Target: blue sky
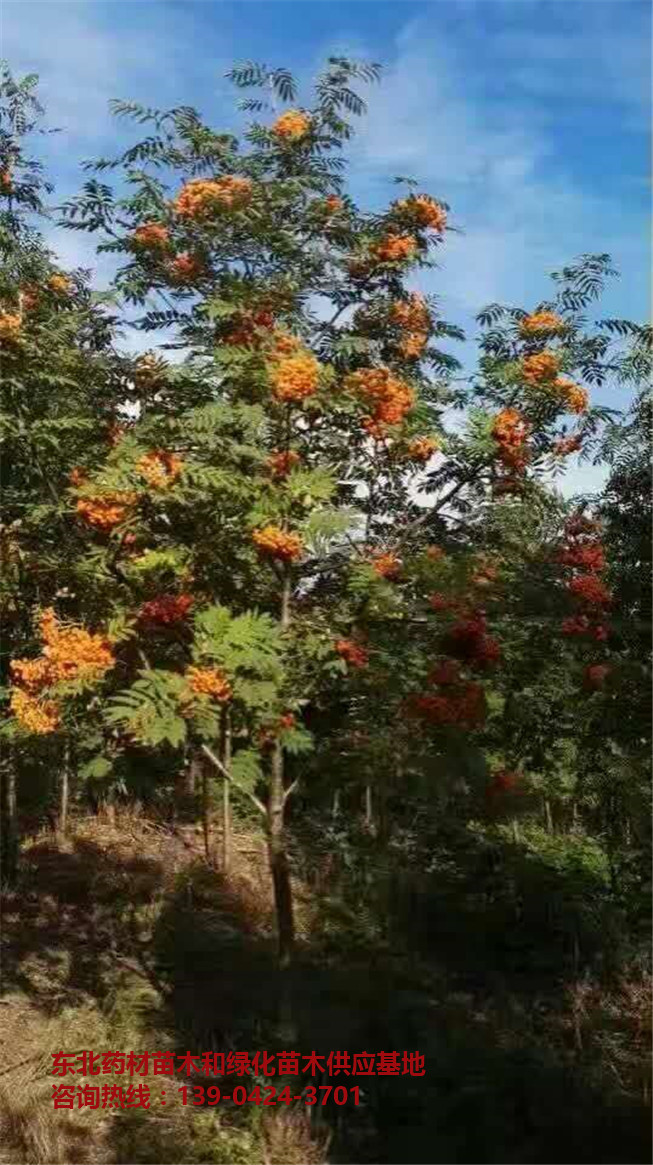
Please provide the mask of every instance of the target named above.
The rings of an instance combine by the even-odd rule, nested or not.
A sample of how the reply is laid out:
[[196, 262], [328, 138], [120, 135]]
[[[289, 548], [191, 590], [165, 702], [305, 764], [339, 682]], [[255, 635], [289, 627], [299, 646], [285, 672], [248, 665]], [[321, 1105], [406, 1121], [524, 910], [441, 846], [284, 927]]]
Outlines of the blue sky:
[[[440, 271], [429, 277], [428, 287], [444, 298], [444, 314], [474, 332], [472, 315], [491, 299], [528, 306], [546, 293], [546, 273], [585, 251], [609, 251], [623, 275], [610, 289], [600, 313], [643, 319], [650, 315], [650, 175], [651, 5], [634, 0], [358, 0], [336, 3], [319, 0], [241, 0], [230, 3], [208, 0], [4, 0], [0, 9], [0, 51], [16, 72], [38, 71], [50, 121], [64, 132], [44, 142], [59, 198], [73, 192], [82, 180], [78, 162], [131, 141], [132, 130], [116, 126], [106, 107], [111, 97], [139, 100], [163, 108], [177, 103], [194, 104], [213, 125], [237, 126], [232, 91], [222, 77], [233, 61], [248, 58], [290, 67], [307, 86], [328, 53], [343, 53], [381, 62], [385, 68], [385, 83], [369, 92], [370, 112], [352, 149], [354, 191], [358, 197], [381, 206], [392, 194], [391, 177], [409, 173], [453, 206], [452, 222], [465, 233], [448, 237]], [[83, 238], [53, 232], [52, 240], [66, 264], [91, 263]], [[612, 395], [606, 401], [617, 407], [627, 402]], [[593, 470], [584, 470], [583, 479], [589, 486]], [[109, 269], [99, 267], [100, 283]]]

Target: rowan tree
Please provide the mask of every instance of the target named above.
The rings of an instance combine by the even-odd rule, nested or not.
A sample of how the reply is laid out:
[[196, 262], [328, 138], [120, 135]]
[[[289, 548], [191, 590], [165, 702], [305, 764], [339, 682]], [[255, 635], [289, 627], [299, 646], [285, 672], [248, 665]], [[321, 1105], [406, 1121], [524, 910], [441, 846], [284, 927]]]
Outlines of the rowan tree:
[[[2, 384], [2, 457], [0, 469], [3, 509], [0, 531], [3, 567], [0, 595], [3, 628], [2, 684], [10, 682], [8, 660], [20, 658], [35, 648], [34, 609], [55, 603], [70, 617], [96, 617], [102, 594], [88, 592], [73, 568], [86, 544], [81, 532], [70, 520], [68, 491], [70, 470], [83, 458], [102, 458], [125, 395], [124, 371], [129, 362], [119, 358], [111, 346], [116, 322], [103, 298], [91, 293], [87, 271], [64, 272], [44, 243], [41, 228], [48, 215], [44, 200], [52, 190], [39, 165], [29, 157], [30, 140], [41, 131], [42, 110], [34, 94], [36, 77], [17, 82], [5, 67], [0, 78], [0, 336], [0, 364]], [[17, 723], [11, 719], [4, 727], [11, 740], [3, 755], [8, 846], [7, 874], [11, 874], [15, 861], [15, 785], [21, 768], [32, 778], [36, 767], [61, 775], [60, 825], [65, 828], [72, 741], [68, 733], [46, 739], [55, 722], [30, 697], [29, 683], [20, 694], [12, 693], [14, 706], [22, 700], [23, 726], [29, 733], [16, 732]]]
[[[442, 318], [438, 299], [408, 290], [406, 281], [431, 268], [451, 226], [449, 207], [404, 179], [385, 211], [364, 211], [347, 194], [341, 150], [352, 132], [346, 117], [365, 110], [354, 86], [377, 79], [378, 69], [332, 58], [316, 85], [313, 105], [301, 110], [290, 74], [249, 64], [231, 72], [233, 82], [294, 106], [281, 114], [263, 98], [246, 99], [242, 107], [256, 117], [241, 139], [211, 129], [187, 106], [164, 113], [119, 101], [116, 112], [153, 128], [149, 136], [94, 170], [119, 175], [118, 190], [93, 176], [62, 213], [67, 226], [100, 234], [99, 249], [118, 257], [115, 290], [146, 334], [166, 330], [160, 350], [121, 366], [112, 408], [132, 406], [111, 441], [78, 448], [60, 518], [75, 543], [68, 574], [83, 594], [72, 628], [50, 613], [41, 616], [45, 661], [14, 662], [12, 701], [24, 729], [26, 698], [36, 703], [41, 734], [91, 718], [86, 762], [94, 772], [117, 773], [132, 753], [168, 756], [174, 768], [188, 750], [257, 809], [267, 830], [282, 964], [290, 962], [294, 927], [286, 832], [287, 809], [334, 760], [347, 782], [387, 791], [437, 781], [443, 807], [464, 804], [468, 817], [528, 790], [549, 800], [576, 722], [548, 740], [546, 726], [572, 681], [563, 647], [539, 689], [542, 661], [565, 637], [564, 619], [577, 620], [592, 649], [585, 666], [601, 667], [607, 647], [598, 613], [608, 605], [602, 549], [563, 523], [569, 515], [547, 488], [553, 469], [578, 448], [590, 454], [611, 414], [590, 402], [590, 388], [618, 374], [623, 358], [606, 331], [588, 324], [586, 313], [609, 271], [607, 256], [588, 256], [554, 276], [554, 295], [529, 311], [491, 306], [482, 314], [479, 371], [469, 384], [453, 378], [458, 363], [441, 345], [462, 335]], [[51, 671], [52, 647], [84, 642], [89, 666], [68, 679]], [[465, 426], [446, 427], [443, 416], [454, 407], [465, 412]], [[594, 558], [570, 561], [578, 546], [594, 548]]]

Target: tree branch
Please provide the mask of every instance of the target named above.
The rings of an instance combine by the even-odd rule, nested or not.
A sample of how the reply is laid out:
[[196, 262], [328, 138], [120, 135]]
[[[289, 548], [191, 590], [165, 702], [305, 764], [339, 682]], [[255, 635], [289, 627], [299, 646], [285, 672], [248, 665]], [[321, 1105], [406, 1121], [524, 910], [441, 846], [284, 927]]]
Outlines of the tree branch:
[[298, 785], [300, 779], [298, 778], [292, 781], [292, 782], [284, 792], [283, 796], [283, 800], [284, 804], [293, 792]]
[[229, 772], [218, 758], [204, 742], [201, 746], [201, 751], [212, 763], [224, 778], [230, 782], [233, 786], [250, 799], [264, 817], [267, 816], [267, 810], [265, 806], [254, 793], [244, 788], [235, 781]]
[[471, 483], [477, 475], [463, 478], [435, 505], [426, 510], [426, 512], [413, 521], [408, 524], [403, 533], [398, 540], [398, 544], [401, 544], [409, 534], [423, 525], [433, 516], [439, 513], [442, 508], [465, 486]]

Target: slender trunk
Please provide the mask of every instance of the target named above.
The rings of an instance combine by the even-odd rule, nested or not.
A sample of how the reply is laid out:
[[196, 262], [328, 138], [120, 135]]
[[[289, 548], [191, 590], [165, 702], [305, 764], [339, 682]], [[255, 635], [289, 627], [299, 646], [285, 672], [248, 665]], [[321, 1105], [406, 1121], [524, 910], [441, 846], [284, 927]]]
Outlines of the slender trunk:
[[[223, 779], [222, 794], [222, 809], [223, 841], [222, 858], [223, 874], [228, 875], [231, 862], [231, 819], [230, 786], [228, 779]], [[231, 759], [231, 727], [229, 710], [225, 709], [223, 716], [222, 762], [226, 770], [230, 771]]]
[[[284, 816], [284, 758], [282, 744], [277, 740], [272, 754], [268, 808], [268, 847], [270, 868], [273, 884], [277, 927], [279, 964], [282, 974], [291, 966], [294, 943], [294, 924], [292, 891], [285, 839]], [[290, 577], [287, 570], [283, 582], [280, 620], [282, 631], [287, 630], [290, 620]]]
[[2, 872], [3, 878], [10, 885], [14, 882], [17, 874], [19, 848], [18, 835], [17, 812], [16, 770], [14, 755], [10, 752], [7, 758], [3, 782], [5, 789], [5, 832], [3, 852], [4, 859]]
[[549, 799], [545, 796], [544, 801], [544, 807], [546, 827], [549, 834], [554, 833], [551, 807]]
[[207, 770], [203, 767], [201, 778], [202, 808], [202, 828], [204, 843], [204, 852], [207, 863], [211, 862], [211, 843], [210, 820], [209, 782]]
[[373, 812], [372, 791], [371, 787], [369, 784], [365, 786], [364, 799], [364, 819], [365, 827], [372, 832], [374, 825]]
[[173, 821], [187, 824], [191, 819], [195, 825], [197, 812], [196, 797], [198, 787], [201, 783], [201, 766], [196, 751], [190, 746], [184, 757], [184, 763], [176, 775], [174, 785], [174, 795], [172, 809]]
[[332, 805], [332, 811], [331, 816], [334, 821], [339, 815], [340, 809], [340, 790], [336, 789], [333, 794]]
[[273, 882], [278, 938], [279, 966], [283, 972], [291, 966], [294, 942], [294, 922], [292, 892], [289, 867], [286, 850], [284, 822], [283, 753], [281, 745], [276, 743], [271, 763], [270, 794], [268, 812], [268, 844], [270, 868]]
[[223, 842], [222, 864], [225, 877], [229, 874], [231, 862], [231, 817], [230, 788], [228, 780], [224, 780], [222, 791]]
[[196, 793], [196, 782], [200, 766], [197, 757], [193, 754], [183, 773], [183, 794], [189, 798], [193, 798]]
[[67, 739], [64, 745], [60, 777], [59, 817], [58, 822], [58, 831], [64, 838], [67, 834], [68, 822], [69, 789], [70, 781], [70, 745]]

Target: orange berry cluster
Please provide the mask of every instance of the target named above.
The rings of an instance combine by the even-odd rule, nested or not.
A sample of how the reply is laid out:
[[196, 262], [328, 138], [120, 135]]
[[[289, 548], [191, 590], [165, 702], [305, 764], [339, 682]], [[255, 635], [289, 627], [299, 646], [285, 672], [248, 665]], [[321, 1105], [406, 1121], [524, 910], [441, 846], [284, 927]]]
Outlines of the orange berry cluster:
[[115, 491], [89, 497], [79, 498], [76, 503], [76, 512], [87, 524], [101, 531], [108, 531], [125, 520], [130, 508], [138, 498], [134, 492], [120, 491]]
[[262, 555], [285, 562], [291, 562], [301, 557], [303, 550], [302, 540], [297, 534], [285, 531], [272, 524], [270, 524], [262, 528], [253, 531], [252, 538], [258, 550]]
[[176, 596], [166, 595], [160, 596], [143, 604], [140, 609], [138, 617], [140, 622], [169, 625], [182, 621], [187, 615], [194, 602], [193, 596], [189, 594], [181, 594]]
[[528, 451], [524, 446], [531, 428], [519, 410], [508, 408], [500, 412], [495, 418], [492, 429], [492, 435], [498, 446], [498, 459], [509, 469], [515, 471], [523, 470], [528, 460]]
[[181, 473], [183, 466], [182, 460], [175, 454], [165, 450], [154, 450], [140, 458], [138, 465], [138, 471], [152, 488], [162, 490], [170, 488]]
[[415, 359], [420, 356], [428, 340], [430, 325], [430, 314], [424, 297], [417, 293], [412, 293], [407, 300], [397, 301], [392, 304], [390, 311], [390, 320], [405, 332], [398, 345], [399, 353], [407, 359]]
[[247, 206], [252, 197], [252, 183], [247, 177], [225, 176], [215, 179], [192, 179], [183, 186], [173, 203], [173, 207], [178, 217], [198, 221], [205, 220], [220, 209], [233, 210]]
[[126, 424], [113, 421], [109, 425], [107, 431], [107, 439], [110, 445], [114, 447], [119, 444], [128, 431], [130, 426]]
[[224, 342], [231, 345], [249, 348], [257, 348], [263, 343], [274, 324], [274, 315], [269, 311], [259, 310], [261, 311], [242, 311], [232, 318], [228, 330], [224, 336]]
[[371, 246], [370, 251], [373, 258], [380, 263], [399, 262], [407, 261], [414, 258], [418, 249], [416, 240], [413, 235], [392, 233]]
[[47, 280], [47, 285], [50, 291], [57, 295], [65, 295], [70, 293], [72, 286], [71, 280], [64, 273], [55, 273]]
[[19, 292], [19, 302], [22, 310], [27, 312], [35, 310], [39, 304], [40, 297], [38, 288], [34, 285], [27, 285]]
[[539, 385], [555, 378], [559, 368], [559, 357], [554, 353], [545, 351], [526, 356], [522, 359], [521, 368], [523, 378], [531, 385]]
[[336, 653], [350, 665], [355, 668], [363, 668], [367, 666], [369, 661], [369, 655], [366, 649], [352, 639], [338, 639], [334, 645]]
[[279, 139], [283, 141], [296, 141], [306, 136], [311, 128], [311, 119], [309, 115], [301, 111], [295, 110], [289, 110], [278, 117], [271, 127], [271, 132]]
[[411, 388], [391, 373], [387, 368], [359, 370], [347, 376], [344, 383], [345, 389], [354, 393], [373, 405], [374, 409], [371, 419], [373, 425], [378, 426], [400, 424], [415, 402], [415, 394]]
[[528, 315], [521, 321], [520, 326], [521, 331], [527, 335], [535, 335], [559, 332], [564, 326], [564, 322], [556, 313], [549, 311], [540, 311]]
[[330, 194], [324, 200], [323, 206], [328, 214], [333, 214], [342, 210], [345, 206], [343, 199], [336, 195]]
[[416, 360], [422, 355], [428, 339], [427, 333], [408, 333], [399, 341], [398, 348], [399, 353], [405, 360]]
[[268, 347], [268, 359], [273, 362], [291, 356], [297, 355], [302, 349], [301, 341], [296, 337], [285, 331], [279, 328], [274, 331]]
[[483, 588], [491, 587], [497, 580], [499, 571], [497, 566], [489, 559], [481, 555], [478, 560], [477, 566], [472, 575], [470, 580], [473, 586]]
[[279, 358], [273, 358], [269, 372], [269, 378], [274, 397], [279, 401], [290, 403], [300, 403], [317, 392], [319, 382], [319, 362], [309, 351], [298, 351], [297, 354]]
[[204, 263], [200, 258], [185, 251], [177, 256], [167, 264], [166, 270], [171, 283], [182, 286], [195, 282], [207, 273]]
[[157, 250], [164, 249], [169, 245], [170, 237], [168, 229], [162, 224], [154, 222], [149, 222], [138, 227], [131, 236], [132, 244], [140, 249]]
[[558, 396], [569, 412], [579, 415], [583, 413], [587, 410], [589, 402], [589, 395], [586, 389], [577, 385], [567, 378], [557, 377], [553, 386]]
[[397, 211], [406, 221], [420, 228], [430, 229], [437, 233], [442, 233], [446, 227], [447, 217], [445, 210], [430, 196], [425, 194], [411, 196], [394, 204]]
[[19, 337], [21, 329], [21, 318], [19, 314], [7, 313], [0, 313], [0, 342], [15, 342]]
[[249, 178], [237, 176], [223, 176], [215, 181], [215, 199], [220, 206], [230, 210], [242, 209], [250, 203], [252, 195], [252, 183]]
[[49, 734], [56, 731], [60, 724], [61, 716], [59, 707], [55, 701], [44, 699], [36, 699], [21, 689], [17, 688], [12, 691], [10, 699], [10, 708], [12, 713], [25, 730], [34, 734], [42, 735]]
[[270, 455], [267, 460], [267, 465], [270, 472], [274, 478], [281, 479], [287, 477], [291, 470], [301, 462], [301, 456], [295, 451], [290, 450], [276, 452]]
[[392, 552], [378, 552], [373, 556], [372, 565], [374, 570], [377, 575], [388, 580], [393, 581], [400, 577], [402, 566], [400, 559]]
[[430, 323], [430, 314], [424, 297], [418, 293], [411, 293], [406, 300], [398, 300], [392, 303], [390, 309], [390, 320], [403, 329], [412, 332], [424, 331], [428, 330]]
[[433, 438], [423, 436], [416, 438], [409, 442], [407, 449], [407, 455], [409, 460], [426, 464], [439, 448], [439, 442]]
[[191, 666], [187, 670], [186, 675], [191, 689], [196, 695], [205, 696], [221, 702], [225, 702], [232, 698], [232, 689], [223, 673], [215, 669]]
[[53, 609], [47, 609], [40, 618], [41, 636], [45, 645], [42, 655], [34, 659], [11, 660], [10, 669], [14, 686], [10, 701], [12, 711], [21, 724], [31, 732], [44, 734], [55, 731], [60, 722], [60, 709], [56, 702], [43, 697], [45, 690], [60, 682], [82, 679], [97, 680], [115, 665], [115, 658], [105, 637], [91, 634], [81, 627], [59, 625]]
[[154, 352], [147, 352], [139, 356], [136, 363], [133, 375], [137, 385], [145, 387], [155, 384], [166, 369], [165, 361]]

